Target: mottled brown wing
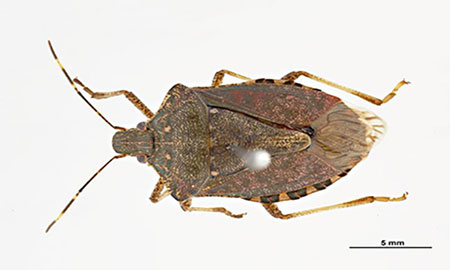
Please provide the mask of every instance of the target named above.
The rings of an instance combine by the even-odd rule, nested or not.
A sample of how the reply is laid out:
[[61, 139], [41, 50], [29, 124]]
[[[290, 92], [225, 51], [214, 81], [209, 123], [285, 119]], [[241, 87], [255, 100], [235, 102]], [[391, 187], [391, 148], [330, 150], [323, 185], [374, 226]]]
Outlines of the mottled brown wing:
[[[299, 101], [300, 97], [295, 95], [295, 91], [300, 91], [310, 104], [301, 103], [300, 113], [287, 113], [281, 117], [268, 115], [263, 116], [267, 120], [279, 121], [290, 114], [294, 114], [295, 121], [289, 122], [290, 126], [305, 125], [312, 127], [314, 131], [311, 146], [307, 149], [300, 152], [290, 153], [273, 157], [269, 167], [261, 171], [244, 171], [223, 177], [216, 177], [209, 180], [197, 196], [224, 196], [248, 198], [258, 196], [268, 196], [298, 190], [304, 187], [320, 183], [337, 176], [352, 168], [368, 154], [375, 140], [369, 138], [373, 131], [371, 124], [366, 120], [362, 114], [349, 108], [337, 98], [318, 91], [296, 87], [290, 88], [290, 92], [284, 88], [282, 96]], [[252, 112], [238, 107], [238, 101], [219, 107], [225, 107], [237, 112], [243, 112], [250, 115], [256, 115]], [[247, 98], [240, 99], [237, 94], [239, 89], [230, 90], [236, 95], [235, 100], [248, 104]], [[322, 113], [314, 117], [310, 112], [305, 111], [307, 106]], [[254, 91], [266, 93], [266, 89], [276, 89], [264, 86], [264, 88], [253, 87]], [[208, 106], [217, 106], [208, 92], [207, 97]], [[301, 119], [301, 112], [308, 116], [307, 120]], [[287, 106], [293, 111], [294, 103]], [[262, 100], [255, 104], [264, 104]], [[246, 91], [252, 91], [249, 87]], [[264, 114], [259, 112], [257, 116]]]
[[210, 171], [210, 159], [208, 146], [210, 138], [209, 131], [207, 107], [195, 92], [182, 85], [176, 85], [168, 92], [160, 109], [150, 123], [155, 133], [155, 153], [151, 159], [154, 167], [169, 186], [173, 196], [178, 200], [184, 200], [196, 194], [201, 188], [209, 177]]
[[293, 128], [300, 126], [310, 126], [312, 122], [332, 108], [336, 103], [341, 102], [339, 98], [327, 94], [319, 90], [313, 90], [306, 88], [293, 85], [282, 85], [270, 83], [243, 83], [241, 84], [226, 85], [214, 88], [191, 88], [200, 94], [208, 106], [224, 108], [234, 111], [243, 113], [271, 122]]
[[302, 152], [290, 153], [272, 158], [271, 163], [266, 169], [259, 171], [245, 171], [222, 177], [217, 177], [210, 179], [196, 196], [223, 196], [249, 198], [257, 196], [267, 196], [297, 190], [308, 185], [319, 183], [336, 175], [340, 172], [313, 154], [303, 150]]
[[325, 114], [312, 123], [311, 127], [316, 131], [313, 140], [315, 146], [307, 150], [326, 162], [338, 170], [343, 171], [353, 168], [359, 162], [367, 156], [375, 142], [380, 138], [384, 131], [384, 122], [374, 114], [367, 111], [352, 109], [342, 102], [340, 102]]

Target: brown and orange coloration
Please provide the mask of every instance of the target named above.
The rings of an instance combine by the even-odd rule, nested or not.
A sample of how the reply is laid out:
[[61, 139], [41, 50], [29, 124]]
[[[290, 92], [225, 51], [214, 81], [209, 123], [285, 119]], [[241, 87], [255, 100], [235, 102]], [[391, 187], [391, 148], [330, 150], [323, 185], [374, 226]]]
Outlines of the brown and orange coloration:
[[[184, 211], [220, 212], [232, 217], [240, 218], [245, 214], [234, 214], [222, 207], [207, 208], [191, 207], [192, 197], [215, 196], [240, 198], [261, 203], [271, 215], [284, 219], [340, 207], [345, 207], [380, 201], [398, 201], [406, 199], [406, 194], [399, 198], [377, 197], [370, 196], [344, 203], [284, 215], [274, 203], [281, 201], [298, 199], [312, 193], [326, 188], [348, 173], [353, 167], [367, 156], [373, 145], [384, 132], [384, 122], [372, 113], [347, 106], [341, 99], [319, 90], [293, 82], [302, 75], [358, 96], [378, 106], [390, 100], [406, 81], [402, 81], [382, 100], [346, 87], [341, 86], [306, 72], [291, 72], [280, 80], [268, 79], [254, 80], [227, 70], [217, 72], [210, 87], [188, 87], [178, 84], [170, 89], [157, 113], [153, 114], [134, 94], [125, 90], [110, 92], [94, 92], [77, 79], [72, 81], [49, 44], [55, 58], [78, 94], [109, 124], [118, 131], [113, 138], [113, 147], [117, 154], [86, 183], [47, 230], [60, 218], [88, 183], [112, 160], [126, 156], [133, 156], [155, 168], [160, 178], [150, 198], [152, 202], [157, 202], [169, 194], [177, 200]], [[94, 98], [99, 99], [122, 95], [129, 99], [148, 119], [135, 128], [127, 129], [111, 125], [82, 95], [75, 83]], [[248, 169], [238, 151], [252, 151], [261, 149], [270, 154], [270, 164], [265, 169], [255, 170]], [[242, 83], [222, 85], [222, 81], [225, 74], [246, 80]]]

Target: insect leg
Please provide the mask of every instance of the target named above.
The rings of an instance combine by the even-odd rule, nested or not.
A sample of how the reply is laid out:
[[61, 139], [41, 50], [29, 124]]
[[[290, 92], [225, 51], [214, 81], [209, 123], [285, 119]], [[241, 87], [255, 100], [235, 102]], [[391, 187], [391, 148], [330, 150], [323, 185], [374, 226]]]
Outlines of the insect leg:
[[392, 197], [381, 197], [369, 196], [354, 200], [346, 202], [328, 206], [307, 210], [287, 214], [283, 214], [279, 209], [276, 204], [272, 203], [262, 203], [263, 207], [274, 217], [282, 219], [288, 219], [296, 217], [320, 212], [335, 209], [355, 206], [359, 205], [368, 204], [376, 201], [383, 202], [390, 202], [401, 201], [406, 200], [407, 192], [400, 197], [390, 198]]
[[214, 207], [210, 208], [198, 207], [191, 207], [192, 199], [187, 199], [187, 200], [180, 202], [180, 204], [181, 208], [185, 211], [193, 211], [212, 212], [218, 212], [223, 213], [228, 216], [235, 218], [242, 218], [247, 213], [238, 214], [234, 214], [232, 213], [228, 210], [222, 207]]
[[294, 71], [282, 77], [282, 80], [291, 81], [295, 80], [301, 76], [304, 76], [311, 79], [325, 84], [330, 86], [344, 91], [357, 96], [367, 101], [376, 105], [380, 105], [387, 102], [395, 96], [399, 88], [405, 84], [409, 84], [409, 82], [403, 80], [398, 83], [393, 90], [382, 99], [379, 99], [370, 95], [355, 90], [338, 84], [327, 80], [317, 76], [304, 71]]
[[121, 95], [123, 95], [139, 110], [149, 119], [153, 117], [153, 114], [149, 108], [138, 98], [131, 92], [126, 90], [122, 90], [107, 92], [94, 92], [87, 87], [77, 78], [76, 77], [73, 81], [82, 87], [84, 91], [85, 91], [92, 97], [90, 98], [99, 99], [103, 99]]
[[122, 130], [122, 131], [126, 130], [125, 128], [117, 126], [115, 126], [108, 121], [88, 100], [83, 96], [76, 86], [74, 82], [66, 70], [61, 63], [56, 54], [52, 46], [50, 41], [48, 41], [48, 44], [52, 54], [55, 60], [58, 64], [59, 66], [66, 78], [80, 97], [98, 114], [100, 118], [101, 118], [109, 125], [113, 128], [118, 130]]
[[217, 72], [216, 72], [212, 82], [212, 86], [215, 87], [221, 85], [225, 74], [227, 74], [234, 77], [239, 78], [246, 81], [251, 80], [250, 78], [244, 76], [233, 72], [228, 70], [221, 70]]
[[151, 194], [150, 198], [149, 198], [151, 202], [156, 203], [168, 196], [172, 192], [168, 189], [166, 189], [163, 193], [163, 189], [165, 188], [164, 182], [160, 179], [159, 180]]

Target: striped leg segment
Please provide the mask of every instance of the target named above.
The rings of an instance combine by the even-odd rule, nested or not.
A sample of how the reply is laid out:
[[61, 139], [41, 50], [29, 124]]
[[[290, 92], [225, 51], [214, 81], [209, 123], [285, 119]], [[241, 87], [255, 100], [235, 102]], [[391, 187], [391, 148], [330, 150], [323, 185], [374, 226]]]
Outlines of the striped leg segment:
[[181, 208], [185, 211], [192, 211], [211, 212], [216, 212], [223, 213], [228, 216], [235, 218], [242, 218], [247, 213], [238, 214], [234, 214], [225, 208], [221, 207], [213, 207], [209, 208], [199, 207], [191, 207], [192, 199], [189, 199], [181, 202], [180, 203]]
[[304, 76], [308, 78], [316, 81], [330, 86], [344, 91], [357, 96], [367, 101], [376, 105], [380, 105], [387, 102], [395, 96], [400, 87], [406, 84], [410, 83], [404, 80], [403, 80], [398, 83], [393, 90], [382, 99], [379, 99], [370, 95], [355, 90], [338, 84], [327, 80], [317, 76], [304, 71], [294, 71], [282, 77], [282, 80], [291, 81], [295, 80], [301, 76]]
[[221, 70], [217, 72], [216, 73], [212, 82], [212, 86], [214, 87], [218, 86], [222, 84], [223, 80], [225, 74], [241, 79], [247, 81], [252, 79], [249, 78], [244, 76], [233, 72], [228, 70]]
[[347, 202], [337, 204], [313, 209], [296, 212], [288, 214], [283, 214], [279, 209], [276, 204], [272, 203], [262, 203], [263, 206], [273, 217], [283, 219], [288, 219], [320, 212], [335, 209], [349, 207], [372, 203], [376, 201], [381, 202], [394, 202], [406, 200], [407, 192], [400, 197], [393, 197], [395, 198], [387, 197], [381, 197], [369, 196]]
[[98, 99], [103, 99], [121, 95], [123, 95], [139, 110], [148, 118], [152, 118], [154, 114], [151, 111], [140, 99], [131, 92], [126, 90], [122, 90], [107, 92], [95, 92], [91, 90], [87, 87], [77, 78], [76, 77], [73, 81], [82, 87], [84, 91], [88, 93], [91, 97], [91, 98]]
[[160, 179], [159, 180], [151, 194], [150, 198], [149, 198], [151, 202], [156, 203], [167, 197], [172, 192], [168, 189], [166, 189], [163, 193], [163, 189], [165, 188], [164, 182]]

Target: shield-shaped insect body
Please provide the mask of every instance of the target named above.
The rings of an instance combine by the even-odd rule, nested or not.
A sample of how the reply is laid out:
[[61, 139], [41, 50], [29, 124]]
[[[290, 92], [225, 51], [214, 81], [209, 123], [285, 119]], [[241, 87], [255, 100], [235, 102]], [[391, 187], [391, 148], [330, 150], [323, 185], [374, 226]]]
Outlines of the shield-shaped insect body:
[[[294, 82], [300, 75], [348, 92], [377, 105], [385, 103], [395, 96], [398, 89], [407, 82], [403, 80], [383, 99], [378, 99], [367, 94], [342, 86], [306, 72], [292, 72], [278, 80], [270, 79], [260, 79], [254, 80], [227, 70], [221, 70], [214, 75], [212, 87], [188, 87], [178, 83], [169, 90], [159, 110], [154, 114], [131, 92], [124, 90], [109, 92], [94, 92], [77, 79], [72, 80], [60, 63], [49, 42], [54, 57], [77, 92], [109, 125], [118, 130], [113, 138], [113, 148], [118, 154], [111, 159], [79, 190], [56, 220], [51, 223], [47, 230], [58, 220], [86, 186], [100, 171], [114, 159], [131, 156], [154, 167], [160, 178], [150, 198], [151, 202], [157, 202], [169, 195], [179, 201], [184, 211], [220, 212], [232, 217], [240, 218], [245, 214], [234, 214], [222, 207], [191, 207], [192, 197], [215, 196], [240, 198], [261, 203], [269, 213], [275, 217], [285, 219], [326, 210], [380, 201], [400, 201], [406, 199], [406, 194], [396, 198], [370, 196], [347, 202], [305, 211], [283, 214], [274, 203], [281, 201], [298, 199], [312, 193], [326, 188], [348, 173], [353, 167], [367, 156], [373, 145], [384, 132], [384, 122], [371, 112], [349, 107], [339, 98], [316, 89]], [[113, 125], [95, 109], [76, 87], [75, 82], [93, 98], [99, 99], [123, 95], [131, 102], [149, 119], [145, 122], [139, 123], [136, 128], [127, 129]], [[222, 81], [225, 74], [242, 79], [243, 83], [223, 85]], [[255, 156], [262, 156], [261, 161], [254, 163]]]

